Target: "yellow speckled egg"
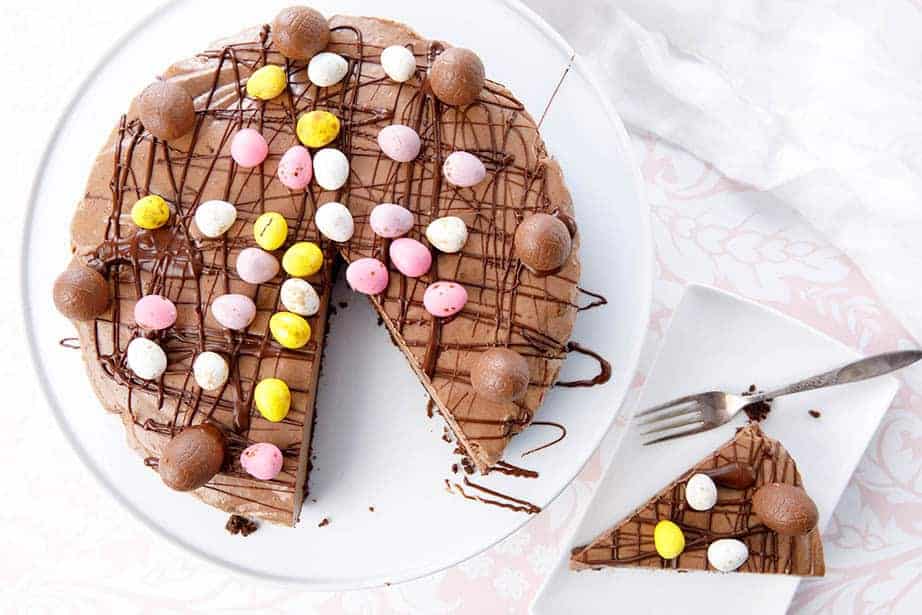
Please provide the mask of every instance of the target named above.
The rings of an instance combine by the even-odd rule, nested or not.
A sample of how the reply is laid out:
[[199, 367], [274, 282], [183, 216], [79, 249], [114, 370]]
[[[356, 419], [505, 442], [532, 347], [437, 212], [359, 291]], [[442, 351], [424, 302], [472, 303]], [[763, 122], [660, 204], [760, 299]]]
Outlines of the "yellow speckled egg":
[[278, 343], [287, 348], [294, 349], [301, 348], [310, 340], [311, 332], [311, 328], [308, 322], [302, 316], [289, 312], [278, 312], [271, 317], [269, 323], [270, 330], [274, 338]]
[[282, 260], [282, 265], [285, 271], [290, 275], [294, 277], [308, 277], [318, 272], [321, 268], [323, 264], [323, 253], [317, 244], [310, 242], [298, 242], [290, 247], [285, 253]]
[[276, 65], [266, 65], [252, 73], [246, 84], [246, 90], [249, 97], [261, 100], [270, 100], [280, 95], [286, 88], [288, 84], [286, 71], [280, 66]]
[[131, 218], [136, 225], [141, 228], [151, 230], [159, 228], [163, 226], [168, 222], [170, 215], [169, 207], [163, 198], [157, 195], [148, 195], [138, 200], [133, 206], [131, 210]]
[[272, 251], [282, 246], [287, 238], [288, 230], [287, 220], [280, 214], [276, 212], [267, 212], [258, 217], [254, 224], [253, 230], [256, 243], [262, 248], [267, 251]]
[[677, 557], [684, 551], [685, 545], [685, 538], [681, 529], [673, 522], [667, 520], [663, 520], [658, 522], [654, 529], [654, 542], [657, 553], [664, 559], [673, 559]]
[[260, 381], [255, 387], [254, 398], [257, 409], [264, 418], [272, 422], [279, 422], [286, 417], [290, 409], [291, 395], [288, 385], [282, 380], [275, 378], [268, 378]]
[[298, 138], [306, 147], [319, 148], [331, 143], [338, 135], [340, 130], [340, 121], [334, 114], [323, 110], [314, 110], [302, 115], [297, 122], [296, 131]]

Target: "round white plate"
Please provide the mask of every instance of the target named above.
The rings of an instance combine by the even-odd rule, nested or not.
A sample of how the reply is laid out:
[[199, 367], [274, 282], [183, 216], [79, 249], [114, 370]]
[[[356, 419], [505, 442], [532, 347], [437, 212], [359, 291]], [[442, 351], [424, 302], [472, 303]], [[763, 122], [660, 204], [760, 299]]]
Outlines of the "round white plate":
[[[68, 223], [97, 150], [133, 95], [172, 61], [192, 55], [213, 40], [254, 24], [269, 22], [279, 8], [291, 2], [224, 2], [219, 12], [209, 1], [173, 3], [124, 39], [89, 78], [61, 123], [37, 177], [23, 251], [25, 314], [35, 363], [52, 408], [81, 457], [120, 501], [158, 531], [192, 551], [231, 568], [279, 580], [295, 581], [318, 590], [358, 588], [410, 580], [458, 563], [490, 547], [526, 523], [530, 516], [465, 500], [445, 490], [445, 479], [454, 480], [452, 446], [442, 441], [442, 420], [425, 417], [425, 393], [365, 301], [340, 288], [338, 298], [350, 304], [333, 319], [320, 388], [310, 498], [295, 529], [266, 525], [246, 539], [228, 535], [223, 528], [227, 515], [166, 488], [126, 445], [120, 420], [102, 410], [86, 380], [78, 351], [62, 349], [58, 341], [73, 334], [70, 324], [55, 312], [51, 299], [52, 281], [68, 261]], [[651, 293], [652, 259], [648, 212], [623, 126], [564, 42], [549, 26], [517, 3], [495, 0], [467, 3], [338, 0], [311, 2], [324, 13], [376, 14], [408, 23], [424, 35], [478, 50], [492, 79], [506, 83], [538, 118], [568, 65], [572, 65], [544, 119], [542, 130], [550, 152], [561, 161], [574, 200], [582, 239], [582, 286], [608, 296], [609, 305], [580, 314], [573, 337], [605, 355], [615, 367], [612, 381], [601, 388], [552, 390], [536, 418], [565, 424], [570, 434], [557, 445], [522, 459], [521, 453], [556, 436], [554, 429], [535, 425], [512, 440], [506, 459], [541, 472], [537, 480], [491, 475], [478, 482], [546, 507], [580, 470], [614, 420], [635, 367], [646, 327]], [[589, 377], [597, 370], [593, 361], [572, 354], [561, 379]], [[316, 526], [325, 516], [332, 522], [324, 528]]]

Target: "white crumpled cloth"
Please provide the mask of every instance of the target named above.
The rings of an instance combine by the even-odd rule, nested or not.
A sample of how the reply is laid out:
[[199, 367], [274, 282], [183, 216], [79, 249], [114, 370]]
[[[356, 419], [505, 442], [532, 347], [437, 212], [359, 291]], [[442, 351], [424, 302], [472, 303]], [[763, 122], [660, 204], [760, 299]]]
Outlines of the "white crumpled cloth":
[[917, 340], [922, 341], [922, 9], [922, 0], [889, 0], [880, 3], [863, 0], [586, 0], [564, 3], [553, 0], [529, 0], [586, 59], [627, 124], [677, 144], [735, 180], [772, 193], [800, 213], [858, 264], [881, 298]]

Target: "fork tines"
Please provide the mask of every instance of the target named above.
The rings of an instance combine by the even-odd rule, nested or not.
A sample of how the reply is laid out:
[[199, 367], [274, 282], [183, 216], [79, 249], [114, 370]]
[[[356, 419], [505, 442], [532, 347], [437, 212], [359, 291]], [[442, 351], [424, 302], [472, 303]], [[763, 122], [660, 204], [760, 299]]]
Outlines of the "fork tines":
[[[644, 445], [649, 445], [701, 432], [707, 430], [698, 395], [690, 395], [655, 406], [637, 414], [635, 418], [647, 416], [645, 420], [639, 422], [638, 425], [650, 425], [654, 427], [640, 433], [645, 436], [669, 431], [683, 427], [696, 426], [690, 429], [664, 435], [645, 442]], [[681, 420], [669, 420], [681, 418]]]

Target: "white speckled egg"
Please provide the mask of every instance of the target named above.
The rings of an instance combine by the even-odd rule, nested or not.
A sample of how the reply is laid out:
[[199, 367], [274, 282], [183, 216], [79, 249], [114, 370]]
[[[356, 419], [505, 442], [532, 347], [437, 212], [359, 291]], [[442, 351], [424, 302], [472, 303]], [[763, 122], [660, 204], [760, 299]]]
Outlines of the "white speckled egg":
[[156, 380], [164, 373], [167, 367], [167, 356], [161, 347], [156, 343], [146, 338], [135, 338], [129, 344], [127, 350], [127, 365], [138, 377], [148, 380]]
[[349, 240], [352, 236], [354, 232], [354, 222], [351, 213], [343, 204], [336, 202], [330, 202], [321, 206], [317, 211], [315, 215], [315, 223], [318, 229], [324, 236], [333, 241], [338, 242], [344, 242]]
[[298, 278], [290, 278], [283, 283], [280, 292], [280, 296], [282, 303], [287, 310], [298, 315], [309, 317], [314, 315], [319, 311], [320, 301], [318, 294], [312, 286], [305, 280]]
[[415, 72], [417, 67], [415, 58], [412, 52], [406, 47], [399, 45], [393, 45], [384, 49], [381, 54], [381, 64], [383, 69], [390, 79], [396, 82], [404, 82], [410, 79]]
[[315, 85], [322, 87], [328, 87], [339, 83], [345, 76], [348, 71], [348, 63], [345, 58], [337, 54], [330, 52], [322, 52], [315, 55], [310, 61], [308, 65], [308, 79]]
[[237, 216], [237, 211], [235, 206], [228, 202], [220, 200], [210, 200], [200, 204], [196, 210], [194, 217], [195, 224], [201, 233], [205, 236], [211, 238], [219, 237], [229, 230], [236, 220]]
[[719, 539], [710, 544], [707, 550], [707, 559], [711, 566], [717, 570], [723, 572], [728, 572], [736, 570], [748, 559], [749, 552], [746, 544], [739, 540], [735, 539]]
[[350, 171], [349, 161], [340, 150], [332, 148], [325, 148], [316, 152], [313, 159], [314, 176], [318, 184], [326, 190], [337, 190], [343, 186], [348, 179]]
[[229, 367], [226, 361], [220, 354], [209, 351], [198, 354], [193, 363], [193, 375], [196, 382], [203, 390], [212, 391], [219, 389], [224, 385], [228, 378], [229, 374]]
[[432, 221], [428, 226], [426, 230], [426, 237], [430, 244], [440, 251], [446, 253], [455, 253], [460, 251], [464, 246], [468, 238], [468, 231], [465, 223], [461, 218], [453, 216], [447, 216]]
[[689, 478], [686, 484], [685, 491], [685, 498], [690, 507], [698, 511], [703, 511], [710, 510], [716, 504], [718, 495], [716, 486], [713, 480], [707, 475], [698, 473]]

